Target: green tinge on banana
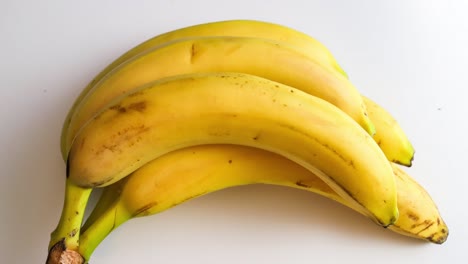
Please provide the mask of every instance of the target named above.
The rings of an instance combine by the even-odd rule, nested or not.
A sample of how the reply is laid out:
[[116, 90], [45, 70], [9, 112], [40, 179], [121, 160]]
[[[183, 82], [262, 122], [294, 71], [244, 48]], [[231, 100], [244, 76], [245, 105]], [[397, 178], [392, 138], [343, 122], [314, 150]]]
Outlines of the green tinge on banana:
[[82, 260], [80, 256], [74, 253], [78, 251], [80, 231], [80, 229], [89, 197], [92, 189], [86, 188], [82, 188], [74, 184], [67, 178], [66, 182], [64, 203], [60, 220], [58, 225], [55, 230], [51, 233], [51, 237], [48, 248], [49, 252], [46, 264], [50, 264], [67, 263], [60, 260], [65, 257], [74, 261], [69, 263], [75, 263], [79, 264]]
[[186, 74], [214, 72], [239, 72], [258, 76], [291, 86], [325, 100], [339, 108], [345, 112], [358, 123], [371, 135], [375, 134], [375, 129], [372, 123], [368, 118], [363, 100], [357, 89], [348, 80], [325, 68], [290, 45], [266, 39], [239, 37], [200, 37], [196, 38], [189, 38], [171, 42], [139, 55], [120, 65], [93, 87], [88, 93], [85, 99], [77, 106], [71, 119], [67, 133], [66, 145], [68, 151], [80, 128], [111, 100], [142, 85], [162, 78]]
[[[157, 214], [183, 202], [193, 198], [227, 188], [250, 184], [270, 184], [296, 188], [319, 194], [341, 203], [360, 213], [361, 209], [355, 207], [342, 198], [317, 176], [295, 163], [276, 154], [258, 149], [233, 145], [204, 145], [174, 151], [150, 162], [125, 179], [105, 188], [103, 193], [95, 208], [84, 225], [79, 252], [88, 261], [96, 248], [108, 234], [124, 223], [133, 218]], [[448, 229], [428, 193], [407, 174], [396, 165], [392, 165], [397, 181], [398, 193], [398, 207], [401, 213], [399, 219], [388, 228], [398, 233], [439, 244], [444, 243], [448, 235]]]
[[195, 25], [167, 32], [152, 38], [138, 45], [119, 57], [99, 73], [81, 92], [70, 109], [67, 115], [62, 129], [61, 142], [62, 155], [66, 161], [68, 154], [66, 144], [66, 139], [70, 122], [76, 108], [85, 98], [94, 85], [115, 68], [124, 62], [133, 57], [170, 41], [191, 37], [214, 36], [226, 36], [253, 37], [269, 39], [290, 44], [307, 56], [314, 59], [322, 65], [340, 73], [347, 78], [345, 71], [339, 65], [329, 50], [320, 42], [308, 35], [288, 27], [281, 25], [268, 22], [252, 20], [227, 20]]

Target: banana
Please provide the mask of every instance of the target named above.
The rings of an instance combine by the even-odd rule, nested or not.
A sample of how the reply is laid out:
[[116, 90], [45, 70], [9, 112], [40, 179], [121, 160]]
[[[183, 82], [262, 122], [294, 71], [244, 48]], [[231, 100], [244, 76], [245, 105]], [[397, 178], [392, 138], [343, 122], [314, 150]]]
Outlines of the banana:
[[[254, 148], [235, 145], [203, 145], [178, 150], [167, 154], [150, 162], [133, 173], [125, 179], [105, 188], [103, 193], [95, 208], [83, 227], [79, 252], [88, 261], [94, 251], [107, 235], [122, 224], [135, 217], [154, 215], [193, 198], [231, 187], [252, 184], [270, 184], [291, 187], [313, 192], [331, 199], [362, 213], [361, 208], [353, 206], [335, 192], [319, 177], [297, 164], [274, 153]], [[396, 164], [391, 164], [396, 178], [400, 218], [388, 228], [398, 233], [439, 244], [444, 243], [448, 235], [448, 229], [431, 197], [422, 187], [400, 168]]]
[[443, 220], [436, 205], [430, 196], [428, 192], [411, 177], [401, 168], [399, 166], [392, 164], [393, 169], [396, 180], [398, 193], [398, 205], [401, 218], [389, 228], [396, 232], [408, 236], [424, 239], [437, 244], [441, 244], [445, 242], [449, 233], [447, 225]]
[[176, 149], [202, 144], [223, 143], [246, 145], [272, 151], [295, 161], [317, 174], [339, 194], [357, 207], [362, 208], [363, 212], [380, 225], [387, 226], [393, 223], [398, 216], [395, 181], [388, 161], [372, 137], [344, 112], [328, 102], [294, 88], [253, 75], [238, 73], [199, 73], [166, 78], [136, 89], [118, 98], [107, 106], [81, 129], [71, 149], [67, 164], [67, 186], [77, 186], [65, 200], [59, 224], [52, 234], [49, 245], [50, 255], [61, 255], [64, 249], [74, 251], [78, 246], [82, 213], [92, 188], [107, 186], [121, 179], [151, 160]]
[[127, 94], [115, 101], [83, 127], [72, 146], [68, 162], [68, 180], [83, 188], [103, 187], [118, 181], [153, 159], [171, 151], [185, 147], [203, 144], [224, 143], [244, 145], [270, 150], [293, 160], [319, 175], [336, 191], [351, 202], [363, 207], [372, 218], [384, 227], [394, 222], [398, 215], [396, 204], [396, 192], [393, 174], [386, 158], [373, 139], [347, 115], [330, 103], [291, 87], [252, 75], [237, 73], [208, 73], [177, 76], [158, 81]]
[[270, 40], [265, 39], [238, 37], [198, 37], [171, 42], [139, 55], [121, 64], [98, 82], [87, 94], [75, 110], [70, 121], [65, 140], [65, 157], [79, 129], [108, 102], [114, 98], [137, 87], [161, 78], [183, 74], [206, 72], [218, 72], [222, 71], [239, 72], [255, 75], [289, 85], [326, 100], [346, 112], [371, 134], [375, 134], [375, 129], [369, 119], [361, 96], [357, 90], [346, 78], [337, 76], [334, 72], [326, 69], [291, 46]]
[[376, 132], [373, 137], [380, 147], [386, 156], [388, 160], [401, 165], [411, 167], [415, 151], [411, 143], [401, 127], [391, 114], [386, 110], [368, 97], [362, 96], [370, 119], [376, 128]]
[[[376, 103], [367, 97], [363, 96], [364, 102], [367, 107], [370, 119], [375, 125], [377, 132], [374, 136], [374, 139], [378, 144], [388, 159], [393, 162], [410, 167], [414, 154], [414, 150], [410, 142], [402, 129], [391, 115], [384, 109]], [[421, 201], [414, 206], [414, 211], [432, 212], [433, 216], [426, 216], [425, 220], [436, 219], [437, 209], [427, 193], [415, 182], [397, 166], [393, 166], [395, 175], [397, 176], [398, 206], [400, 212], [404, 211], [408, 208], [408, 204], [414, 203], [414, 201]], [[98, 204], [81, 229], [86, 230], [89, 224], [94, 223], [103, 212], [118, 196], [120, 191], [115, 187], [120, 185], [114, 184], [105, 188], [104, 192]], [[406, 217], [409, 214], [404, 214], [389, 228], [396, 232], [428, 240], [435, 243], [441, 243], [445, 241], [446, 237], [437, 235], [423, 237], [410, 227], [415, 224], [413, 219]], [[324, 187], [323, 181], [316, 185], [312, 184], [309, 190], [327, 196], [332, 195], [331, 199], [347, 204], [342, 198], [336, 198], [337, 194], [328, 187]], [[90, 190], [88, 189], [81, 198], [88, 196]], [[70, 228], [62, 227], [57, 230], [70, 230]], [[74, 190], [75, 186], [71, 186], [65, 190]], [[75, 218], [74, 221], [80, 222], [82, 218]], [[79, 223], [73, 223], [74, 226], [79, 226]], [[84, 210], [79, 210], [81, 215]], [[63, 215], [69, 215], [72, 213], [66, 213]], [[406, 227], [401, 225], [406, 223]], [[442, 222], [441, 227], [445, 226]], [[125, 179], [119, 182], [123, 183]]]
[[65, 120], [62, 131], [61, 142], [62, 153], [65, 160], [67, 155], [65, 142], [68, 131], [69, 124], [76, 107], [80, 104], [91, 88], [107, 74], [122, 63], [139, 54], [160, 45], [177, 39], [181, 39], [190, 37], [213, 36], [226, 36], [255, 37], [269, 39], [290, 44], [295, 47], [309, 57], [314, 59], [323, 66], [334, 70], [347, 77], [346, 73], [340, 67], [330, 51], [320, 42], [308, 35], [301, 32], [285, 26], [273, 23], [253, 20], [227, 20], [195, 25], [179, 29], [162, 34], [148, 40], [136, 46], [118, 58], [105, 68], [84, 88], [75, 101], [68, 113]]

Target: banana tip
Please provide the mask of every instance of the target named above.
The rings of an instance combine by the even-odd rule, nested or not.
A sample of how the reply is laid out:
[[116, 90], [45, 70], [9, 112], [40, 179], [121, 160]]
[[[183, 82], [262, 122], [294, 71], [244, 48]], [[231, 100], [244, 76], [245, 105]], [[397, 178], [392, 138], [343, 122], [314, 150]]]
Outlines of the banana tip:
[[409, 159], [405, 160], [395, 160], [397, 159], [392, 160], [393, 163], [410, 168], [411, 167], [412, 167], [414, 159], [414, 152], [410, 157]]
[[439, 236], [430, 236], [428, 240], [433, 243], [441, 245], [441, 244], [445, 243], [449, 235], [449, 232], [447, 227], [443, 228], [442, 228], [439, 233]]

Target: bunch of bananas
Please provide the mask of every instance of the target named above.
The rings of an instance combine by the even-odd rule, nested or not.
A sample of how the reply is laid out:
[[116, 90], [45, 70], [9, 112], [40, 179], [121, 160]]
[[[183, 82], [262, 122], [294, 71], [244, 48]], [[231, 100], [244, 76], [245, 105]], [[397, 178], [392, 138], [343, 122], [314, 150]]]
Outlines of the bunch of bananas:
[[[81, 93], [70, 110], [63, 127], [61, 141], [62, 155], [67, 164], [65, 198], [61, 218], [51, 236], [47, 263], [82, 263], [88, 261], [96, 248], [111, 231], [132, 218], [156, 214], [192, 198], [229, 187], [250, 184], [271, 184], [292, 187], [317, 193], [347, 206], [378, 224], [398, 233], [440, 244], [447, 240], [448, 230], [429, 194], [400, 167], [412, 165], [414, 150], [402, 129], [390, 114], [370, 99], [360, 94], [326, 47], [312, 37], [282, 25], [253, 20], [231, 20], [196, 25], [172, 31], [155, 37], [133, 48], [105, 68]], [[102, 187], [104, 191], [89, 217], [83, 224], [85, 210], [92, 189]]]

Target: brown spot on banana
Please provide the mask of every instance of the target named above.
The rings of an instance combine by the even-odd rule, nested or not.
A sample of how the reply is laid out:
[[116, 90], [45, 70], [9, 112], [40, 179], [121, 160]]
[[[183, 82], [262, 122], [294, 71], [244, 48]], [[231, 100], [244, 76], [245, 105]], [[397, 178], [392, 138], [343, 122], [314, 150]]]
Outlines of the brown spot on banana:
[[427, 225], [431, 223], [431, 221], [429, 220], [425, 220], [422, 222], [413, 224], [411, 227], [413, 229], [422, 225]]
[[407, 212], [408, 219], [409, 218], [414, 221], [416, 222], [419, 221], [420, 217], [415, 214], [412, 212], [411, 211]]
[[112, 110], [114, 110], [118, 112], [119, 113], [124, 113], [128, 110], [124, 107], [123, 108], [120, 104], [116, 104], [118, 105], [115, 105], [109, 108]]
[[439, 234], [438, 232], [435, 232], [430, 235], [424, 238], [428, 241], [431, 242], [438, 244], [441, 244], [445, 242], [447, 238], [447, 236]]
[[145, 108], [146, 110], [147, 104], [145, 101], [142, 101], [140, 102], [133, 103], [128, 106], [128, 109], [133, 110], [140, 112], [144, 112]]
[[190, 60], [189, 59], [190, 63], [190, 64], [194, 64], [196, 57], [199, 52], [197, 45], [194, 43], [193, 42], [190, 48], [190, 51], [188, 52], [190, 52], [189, 56]]
[[114, 135], [110, 137], [108, 142], [104, 143], [94, 154], [99, 155], [105, 151], [117, 152], [121, 151], [120, 147], [123, 145], [120, 143], [127, 141], [128, 145], [132, 145], [141, 140], [141, 135], [151, 129], [143, 124], [140, 125], [128, 127], [118, 132]]
[[296, 185], [300, 187], [307, 188], [311, 188], [311, 186], [302, 181], [299, 181], [295, 182]]
[[110, 182], [111, 180], [112, 182], [113, 177], [109, 177], [105, 179], [100, 181], [92, 182], [89, 184], [85, 186], [81, 186], [81, 187], [86, 188], [93, 188], [100, 187]]
[[148, 210], [149, 210], [154, 207], [158, 205], [158, 203], [156, 202], [152, 202], [136, 210], [133, 215], [135, 217], [145, 216], [149, 215]]
[[423, 223], [427, 225], [422, 229], [415, 234], [419, 235], [422, 232], [426, 230], [432, 226], [433, 224], [434, 226], [434, 222], [433, 222], [429, 220], [425, 220]]
[[139, 112], [143, 112], [146, 108], [146, 102], [144, 101], [140, 101], [142, 102], [138, 102], [130, 104], [128, 107], [123, 107], [122, 105], [118, 104], [111, 107], [109, 108], [112, 110], [114, 110], [118, 112], [119, 113], [125, 113], [129, 110], [134, 110]]
[[68, 233], [69, 238], [73, 238], [78, 232], [78, 230], [77, 229], [73, 229], [70, 233]]

